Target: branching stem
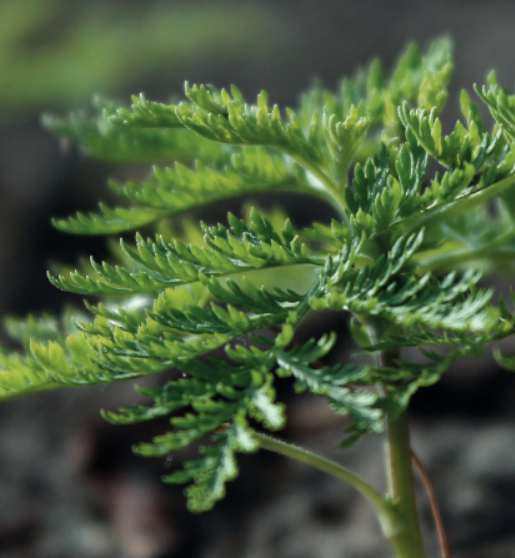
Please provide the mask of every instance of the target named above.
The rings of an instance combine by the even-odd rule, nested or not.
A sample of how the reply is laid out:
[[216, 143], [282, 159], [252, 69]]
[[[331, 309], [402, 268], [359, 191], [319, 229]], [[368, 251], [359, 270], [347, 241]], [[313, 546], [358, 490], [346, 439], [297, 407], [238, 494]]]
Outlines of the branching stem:
[[428, 210], [418, 215], [406, 219], [400, 222], [404, 235], [412, 231], [424, 227], [428, 229], [466, 212], [486, 201], [494, 196], [498, 195], [511, 186], [515, 184], [515, 173], [499, 181], [473, 193], [460, 197], [449, 203], [443, 204]]
[[383, 496], [361, 478], [349, 470], [335, 462], [299, 447], [260, 433], [253, 434], [262, 448], [284, 455], [310, 465], [343, 481], [351, 486], [361, 493], [373, 507], [378, 517], [383, 532], [387, 539], [391, 540], [397, 537], [404, 529], [404, 525], [400, 521], [394, 509]]
[[421, 261], [420, 271], [422, 272], [438, 270], [453, 266], [457, 264], [465, 263], [483, 258], [491, 259], [496, 257], [509, 258], [510, 254], [499, 252], [499, 249], [504, 247], [515, 238], [515, 231], [511, 230], [501, 235], [493, 241], [479, 247], [475, 247], [456, 252], [451, 252], [439, 254], [426, 260]]

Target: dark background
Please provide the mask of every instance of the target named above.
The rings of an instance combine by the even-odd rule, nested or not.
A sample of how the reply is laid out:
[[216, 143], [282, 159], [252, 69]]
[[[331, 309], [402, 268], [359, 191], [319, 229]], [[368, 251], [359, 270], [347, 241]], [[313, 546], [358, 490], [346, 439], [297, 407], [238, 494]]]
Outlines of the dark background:
[[[295, 106], [299, 94], [316, 76], [332, 89], [341, 77], [376, 55], [389, 67], [409, 39], [424, 43], [445, 32], [455, 39], [456, 71], [444, 117], [449, 125], [456, 119], [458, 90], [483, 80], [487, 70], [496, 67], [500, 81], [510, 88], [515, 80], [515, 4], [509, 1], [408, 1], [292, 0], [225, 2], [80, 1], [0, 0], [0, 313], [22, 316], [29, 312], [56, 311], [78, 300], [55, 290], [44, 277], [50, 261], [74, 262], [79, 255], [104, 254], [104, 241], [64, 236], [50, 228], [49, 217], [95, 207], [99, 199], [110, 199], [105, 187], [108, 176], [145, 176], [145, 168], [123, 168], [87, 159], [73, 148], [63, 151], [56, 139], [38, 125], [41, 111], [61, 112], [86, 105], [93, 94], [101, 91], [127, 101], [130, 94], [144, 91], [149, 99], [163, 100], [181, 93], [183, 81], [237, 84], [250, 100], [263, 88], [280, 106]], [[164, 487], [158, 477], [174, 463], [133, 457], [130, 446], [165, 430], [167, 422], [115, 428], [99, 419], [98, 408], [132, 404], [136, 399], [130, 384], [46, 394], [26, 400], [10, 402], [0, 407], [0, 557], [7, 558], [349, 558], [390, 556], [367, 505], [347, 487], [306, 468], [263, 453], [240, 459], [241, 476], [228, 487], [228, 497], [212, 512], [196, 517], [187, 512], [180, 488]], [[434, 478], [456, 558], [515, 558], [515, 381], [488, 357], [467, 361], [449, 373], [439, 385], [418, 394], [412, 408], [414, 446]], [[334, 451], [343, 426], [318, 399], [298, 397], [291, 402], [286, 437], [339, 460], [382, 487], [382, 440], [371, 436], [345, 452]], [[297, 199], [287, 201], [297, 221], [330, 218], [323, 208], [307, 207]], [[438, 556], [426, 497], [420, 489], [420, 504], [429, 556]], [[338, 329], [342, 336], [338, 357], [347, 359], [354, 346], [345, 337], [346, 326], [328, 315], [317, 329]], [[281, 395], [289, 398], [286, 384]]]

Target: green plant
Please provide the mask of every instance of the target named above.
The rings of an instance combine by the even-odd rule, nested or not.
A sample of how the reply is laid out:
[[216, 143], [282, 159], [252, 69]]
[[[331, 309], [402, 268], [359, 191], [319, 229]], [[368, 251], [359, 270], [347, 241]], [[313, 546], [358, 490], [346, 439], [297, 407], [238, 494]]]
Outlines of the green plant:
[[[479, 355], [493, 343], [515, 333], [515, 320], [501, 296], [494, 306], [492, 289], [477, 286], [482, 274], [513, 270], [515, 247], [515, 149], [515, 101], [491, 73], [485, 88], [475, 90], [495, 118], [492, 131], [486, 131], [478, 107], [464, 90], [459, 98], [463, 120], [446, 136], [438, 116], [445, 103], [453, 66], [448, 39], [439, 39], [423, 55], [417, 45], [410, 45], [388, 77], [377, 60], [331, 93], [316, 84], [286, 116], [261, 93], [255, 106], [246, 103], [240, 92], [185, 85], [186, 101], [173, 105], [149, 102], [142, 96], [134, 98], [130, 110], [99, 100], [100, 114], [94, 119], [80, 113], [67, 119], [46, 118], [45, 125], [82, 146], [90, 154], [115, 161], [138, 162], [174, 159], [195, 163], [155, 169], [144, 184], [111, 182], [112, 189], [128, 203], [115, 209], [101, 205], [99, 212], [55, 220], [55, 226], [67, 233], [113, 235], [157, 224], [162, 233], [148, 239], [138, 233], [134, 243], [124, 240], [112, 253], [114, 264], [92, 262], [80, 270], [48, 276], [57, 288], [106, 301], [86, 304], [89, 314], [8, 322], [8, 331], [27, 348], [23, 354], [1, 354], [0, 399], [5, 400], [68, 386], [101, 384], [138, 378], [175, 368], [180, 372], [163, 386], [138, 389], [152, 404], [102, 413], [109, 422], [128, 424], [171, 415], [172, 430], [134, 449], [143, 456], [159, 458], [203, 440], [199, 458], [163, 477], [166, 483], [189, 483], [186, 493], [191, 511], [207, 511], [225, 494], [225, 483], [237, 475], [236, 454], [265, 448], [304, 461], [349, 483], [371, 503], [397, 558], [424, 557], [415, 504], [407, 411], [410, 398], [419, 388], [434, 384], [453, 363], [467, 355]], [[327, 398], [335, 412], [348, 417], [342, 448], [366, 433], [387, 433], [389, 494], [385, 497], [343, 466], [261, 432], [280, 430], [285, 424], [285, 406], [275, 400], [275, 377], [292, 377], [296, 389]], [[204, 205], [250, 194], [295, 191], [323, 199], [337, 215], [330, 224], [320, 222], [300, 230], [276, 212], [269, 220], [254, 209], [244, 220], [229, 214], [227, 224], [195, 226], [181, 216]], [[351, 331], [369, 361], [346, 366], [320, 364], [337, 341], [333, 333], [298, 345], [295, 330], [314, 313], [329, 309], [351, 317]], [[293, 270], [311, 285], [298, 291], [277, 287]], [[515, 370], [515, 358], [496, 353], [499, 363]], [[227, 359], [202, 356], [224, 346]], [[172, 216], [183, 228], [163, 224]], [[440, 169], [429, 174], [429, 163]]]

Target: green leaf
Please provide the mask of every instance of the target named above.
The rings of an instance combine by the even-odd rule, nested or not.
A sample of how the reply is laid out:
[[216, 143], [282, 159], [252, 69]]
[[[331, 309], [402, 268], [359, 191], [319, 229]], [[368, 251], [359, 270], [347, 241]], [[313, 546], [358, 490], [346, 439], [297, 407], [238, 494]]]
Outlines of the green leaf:
[[307, 135], [303, 130], [300, 122], [294, 111], [288, 110], [288, 122], [283, 121], [279, 107], [276, 105], [271, 109], [268, 104], [268, 95], [264, 91], [259, 94], [256, 105], [246, 104], [238, 89], [233, 87], [230, 94], [225, 90], [195, 86], [191, 87], [186, 82], [185, 91], [191, 102], [179, 104], [176, 109], [177, 115], [186, 128], [211, 141], [235, 145], [257, 145], [273, 147], [292, 157], [317, 176], [330, 190], [335, 188], [334, 182], [327, 172], [327, 162], [316, 124]]
[[282, 375], [288, 374], [293, 375], [297, 382], [297, 388], [300, 392], [307, 388], [314, 395], [326, 397], [334, 411], [340, 414], [349, 416], [351, 423], [345, 430], [353, 435], [353, 439], [366, 432], [381, 432], [384, 426], [382, 412], [376, 407], [379, 397], [375, 391], [357, 391], [351, 384], [363, 384], [367, 379], [367, 370], [363, 368], [357, 368], [352, 365], [347, 366], [335, 365], [337, 366], [316, 368], [312, 365], [328, 353], [334, 345], [336, 338], [334, 334], [321, 338], [316, 344], [312, 339], [301, 348], [288, 351], [282, 350], [276, 351], [278, 364], [281, 369]]
[[63, 137], [79, 145], [88, 155], [101, 159], [116, 162], [145, 163], [171, 159], [190, 160], [201, 158], [205, 161], [214, 161], [224, 157], [223, 150], [220, 146], [204, 140], [195, 134], [183, 129], [137, 128], [125, 128], [113, 125], [105, 111], [113, 109], [113, 103], [109, 102], [102, 98], [96, 98], [94, 103], [99, 113], [95, 118], [84, 112], [71, 113], [68, 118], [60, 118], [49, 115], [44, 116], [43, 123], [46, 127]]
[[114, 125], [126, 128], [184, 128], [177, 116], [173, 107], [162, 103], [148, 101], [142, 93], [138, 96], [132, 96], [132, 102], [131, 109], [122, 108], [118, 108], [114, 114], [109, 115], [109, 119]]
[[282, 231], [276, 232], [269, 221], [261, 218], [257, 212], [252, 212], [250, 225], [229, 215], [229, 226], [203, 227], [205, 247], [187, 246], [178, 241], [167, 242], [159, 235], [154, 243], [137, 235], [135, 249], [122, 242], [122, 248], [134, 265], [133, 269], [112, 266], [105, 262], [100, 265], [91, 259], [92, 275], [85, 275], [76, 270], [67, 276], [56, 278], [49, 274], [50, 281], [58, 288], [83, 295], [122, 295], [151, 292], [200, 281], [204, 277], [222, 277], [265, 268], [307, 264], [321, 266], [325, 264], [325, 259], [310, 253], [306, 245], [301, 243], [294, 234], [289, 220], [285, 223]]
[[194, 170], [178, 163], [172, 168], [154, 168], [149, 180], [141, 184], [130, 182], [123, 184], [111, 181], [110, 186], [118, 195], [136, 205], [132, 207], [111, 209], [101, 203], [99, 212], [80, 213], [66, 219], [54, 219], [53, 223], [55, 227], [67, 233], [92, 235], [121, 233], [144, 226], [168, 217], [175, 216], [206, 205], [246, 195], [278, 191], [291, 191], [319, 195], [319, 191], [308, 184], [306, 174], [298, 167], [288, 166], [282, 158], [271, 156], [264, 148], [245, 148], [234, 153], [231, 163], [225, 166], [223, 172], [205, 166], [198, 161]]

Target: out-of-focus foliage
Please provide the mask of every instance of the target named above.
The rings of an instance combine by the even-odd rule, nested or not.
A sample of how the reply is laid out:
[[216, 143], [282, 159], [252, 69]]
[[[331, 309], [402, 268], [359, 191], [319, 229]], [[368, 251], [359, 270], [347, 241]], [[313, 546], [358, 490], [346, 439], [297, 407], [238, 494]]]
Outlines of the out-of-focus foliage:
[[267, 53], [284, 33], [275, 32], [274, 18], [264, 10], [230, 0], [195, 2], [159, 2], [136, 9], [121, 10], [114, 4], [98, 1], [79, 3], [60, 0], [0, 0], [0, 113], [38, 110], [42, 107], [76, 105], [96, 92], [116, 92], [125, 84], [163, 69], [169, 72], [201, 59], [259, 57]]

